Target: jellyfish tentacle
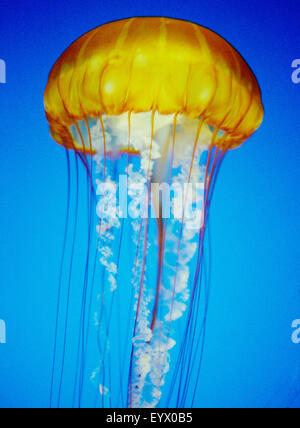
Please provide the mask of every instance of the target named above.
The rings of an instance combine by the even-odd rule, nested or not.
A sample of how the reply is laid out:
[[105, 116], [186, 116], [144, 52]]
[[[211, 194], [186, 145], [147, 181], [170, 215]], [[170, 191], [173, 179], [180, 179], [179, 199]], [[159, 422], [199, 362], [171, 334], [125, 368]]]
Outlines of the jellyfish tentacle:
[[[151, 129], [150, 146], [146, 178], [147, 194], [146, 192], [143, 210], [146, 211], [147, 209], [146, 218], [144, 245], [141, 276], [140, 283], [138, 298], [137, 307], [135, 318], [135, 322], [133, 334], [133, 338], [135, 338], [137, 330], [139, 317], [140, 315], [141, 303], [143, 294], [144, 284], [146, 265], [146, 260], [148, 248], [149, 219], [150, 190], [152, 171], [152, 153], [154, 134], [154, 124], [155, 110], [153, 110], [151, 116]], [[130, 379], [129, 392], [129, 396], [130, 408], [133, 404], [132, 378], [132, 374], [133, 366], [132, 368], [134, 353], [134, 343], [133, 341], [132, 348], [129, 379]]]
[[[183, 386], [181, 402], [177, 401], [178, 405], [183, 405], [184, 403], [187, 392], [190, 379], [189, 374], [191, 369], [192, 357], [194, 350], [195, 335], [196, 323], [191, 321], [194, 313], [195, 304], [194, 303], [197, 290], [196, 289], [199, 284], [199, 280], [202, 276], [202, 272], [200, 272], [203, 268], [203, 264], [202, 261], [203, 255], [204, 237], [206, 225], [206, 221], [204, 219], [202, 229], [200, 232], [199, 246], [200, 250], [200, 256], [197, 262], [197, 268], [194, 280], [189, 316], [188, 321], [188, 330], [192, 324], [192, 329], [190, 334], [192, 339], [191, 340], [190, 349], [189, 353], [190, 357], [185, 353], [186, 358], [188, 361], [186, 372], [185, 381]], [[206, 183], [205, 187], [207, 188], [206, 196], [206, 200], [210, 191], [210, 186], [212, 178], [214, 175], [214, 171], [218, 153], [218, 149], [214, 149], [214, 146], [212, 146], [212, 150], [214, 150], [214, 158], [212, 161], [212, 165], [210, 170], [209, 169], [211, 162], [210, 155], [208, 161], [208, 166], [207, 171], [210, 172], [206, 174]], [[199, 333], [205, 332], [204, 328], [206, 320], [206, 307], [205, 307], [202, 325]], [[204, 218], [208, 213], [207, 206], [207, 202], [205, 201], [203, 213]], [[201, 284], [199, 288], [199, 293], [201, 293]], [[183, 360], [182, 369], [184, 366], [184, 362]], [[199, 266], [199, 272], [197, 272]], [[213, 139], [216, 134], [215, 132]]]
[[55, 325], [54, 342], [54, 346], [52, 368], [51, 376], [50, 393], [50, 407], [51, 409], [53, 404], [54, 384], [55, 368], [56, 364], [57, 352], [57, 346], [59, 323], [59, 316], [61, 303], [62, 283], [63, 269], [65, 257], [67, 241], [70, 211], [70, 194], [71, 192], [70, 187], [71, 183], [70, 160], [70, 155], [68, 150], [66, 148], [67, 170], [67, 204], [66, 214], [65, 229], [63, 241], [63, 246], [59, 277], [58, 297], [57, 301], [56, 318]]
[[[184, 204], [179, 235], [177, 250], [176, 255], [177, 253], [176, 260], [176, 270], [175, 274], [173, 291], [171, 307], [170, 316], [170, 324], [172, 317], [173, 309], [175, 294], [176, 285], [178, 273], [178, 264], [179, 260], [180, 248], [182, 237], [185, 215], [187, 200], [187, 195], [186, 193]], [[202, 120], [199, 122], [196, 136], [193, 149], [192, 158], [189, 171], [188, 180], [188, 184], [190, 184], [193, 166], [194, 164], [195, 155], [202, 127], [204, 123], [204, 119], [200, 119]], [[170, 325], [169, 328], [170, 330]]]

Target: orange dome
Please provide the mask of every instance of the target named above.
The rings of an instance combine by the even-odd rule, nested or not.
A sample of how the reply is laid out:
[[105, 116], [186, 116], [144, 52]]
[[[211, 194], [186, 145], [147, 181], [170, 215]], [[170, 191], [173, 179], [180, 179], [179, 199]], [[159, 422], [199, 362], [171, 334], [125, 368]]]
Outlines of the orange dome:
[[97, 28], [86, 34], [72, 44], [59, 59], [51, 71], [45, 94], [45, 109], [53, 138], [59, 143], [70, 148], [74, 147], [73, 138], [68, 128], [78, 120], [97, 117], [101, 114], [112, 115], [119, 115], [126, 112], [141, 112], [156, 111], [161, 114], [183, 114], [192, 118], [203, 117], [208, 124], [216, 127], [226, 133], [222, 141], [226, 148], [232, 148], [239, 145], [251, 135], [260, 125], [263, 117], [263, 109], [260, 90], [254, 75], [246, 63], [236, 50], [216, 33], [191, 22], [166, 18], [155, 17], [151, 18], [132, 18], [106, 24]]

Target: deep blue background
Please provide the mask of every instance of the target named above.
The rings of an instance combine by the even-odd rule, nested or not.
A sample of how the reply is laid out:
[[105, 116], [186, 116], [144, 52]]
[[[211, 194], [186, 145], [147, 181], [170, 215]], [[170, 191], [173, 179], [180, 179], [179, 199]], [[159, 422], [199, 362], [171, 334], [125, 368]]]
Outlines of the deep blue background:
[[87, 31], [105, 22], [131, 16], [163, 15], [191, 20], [215, 30], [234, 45], [243, 55], [254, 71], [262, 88], [265, 116], [262, 128], [241, 148], [228, 154], [220, 174], [212, 206], [211, 223], [213, 254], [213, 274], [211, 304], [209, 312], [207, 340], [198, 405], [209, 406], [300, 406], [300, 346], [291, 342], [291, 322], [300, 316], [299, 220], [300, 86], [291, 82], [291, 60], [300, 57], [300, 4], [298, 0], [272, 1], [213, 0], [157, 1], [81, 0], [21, 1], [0, 0], [0, 57], [7, 62], [7, 85], [0, 85], [1, 196], [0, 209], [0, 316], [7, 324], [7, 345], [0, 345], [0, 407], [28, 407], [47, 406], [48, 402], [58, 275], [65, 216], [66, 182], [65, 153], [50, 138], [43, 108], [43, 94], [50, 68], [64, 49], [75, 39]]

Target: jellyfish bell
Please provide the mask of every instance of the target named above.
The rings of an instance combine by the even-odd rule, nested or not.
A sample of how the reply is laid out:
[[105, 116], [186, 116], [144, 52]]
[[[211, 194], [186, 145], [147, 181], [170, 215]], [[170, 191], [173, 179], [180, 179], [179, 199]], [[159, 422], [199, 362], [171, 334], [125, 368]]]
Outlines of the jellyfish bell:
[[[202, 297], [201, 286], [204, 236], [212, 193], [219, 168], [226, 152], [239, 146], [252, 135], [262, 122], [263, 114], [260, 89], [253, 73], [238, 52], [217, 34], [194, 23], [168, 18], [131, 18], [102, 25], [78, 39], [63, 53], [51, 71], [45, 94], [45, 110], [53, 139], [69, 151], [74, 151], [83, 161], [96, 185], [98, 222], [97, 226], [99, 259], [104, 271], [101, 304], [98, 315], [98, 324], [106, 326], [102, 335], [101, 356], [102, 365], [99, 369], [98, 391], [119, 388], [127, 398], [122, 404], [132, 407], [154, 407], [175, 392], [177, 405], [193, 403], [198, 382], [198, 374], [193, 381], [190, 375], [198, 369], [203, 328], [199, 327]], [[122, 245], [124, 222], [119, 210], [114, 209], [116, 193], [104, 201], [103, 184], [121, 187], [117, 178], [121, 175], [125, 176], [129, 203], [130, 236], [134, 249], [126, 276], [119, 279], [124, 250]], [[107, 343], [113, 343], [115, 337], [111, 320], [120, 310], [120, 300], [126, 293], [131, 295], [127, 310], [122, 312], [121, 335], [128, 339], [123, 351], [113, 345], [108, 349]], [[128, 380], [113, 381], [109, 368], [108, 354], [115, 351], [115, 358], [128, 358]], [[167, 194], [153, 198], [150, 187], [155, 183], [168, 190]], [[171, 216], [163, 215], [163, 205], [169, 197]], [[192, 223], [188, 215], [188, 211], [198, 214], [200, 221]], [[155, 213], [154, 228], [149, 215], [150, 205]], [[180, 215], [176, 216], [176, 203], [181, 206]], [[189, 192], [189, 186], [192, 182], [199, 185]], [[113, 250], [116, 241], [120, 242], [118, 250]], [[205, 298], [203, 312], [208, 308]], [[104, 311], [109, 311], [110, 316], [104, 317]], [[195, 205], [195, 195], [201, 202]]]

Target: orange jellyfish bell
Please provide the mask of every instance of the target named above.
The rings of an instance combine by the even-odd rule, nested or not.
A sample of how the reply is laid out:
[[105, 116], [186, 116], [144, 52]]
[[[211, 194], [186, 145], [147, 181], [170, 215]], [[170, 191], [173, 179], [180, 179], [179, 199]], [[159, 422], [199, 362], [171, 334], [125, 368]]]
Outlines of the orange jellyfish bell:
[[[190, 22], [167, 18], [154, 17], [127, 19], [106, 24], [95, 29], [75, 41], [61, 56], [51, 71], [45, 94], [45, 108], [51, 134], [55, 141], [66, 148], [70, 181], [69, 153], [73, 153], [76, 164], [76, 176], [78, 181], [78, 155], [87, 169], [90, 188], [88, 206], [90, 211], [95, 200], [98, 218], [96, 254], [101, 275], [97, 276], [93, 268], [92, 285], [89, 281], [90, 246], [87, 253], [80, 314], [81, 324], [77, 349], [76, 368], [73, 396], [82, 404], [84, 385], [84, 376], [87, 372], [85, 353], [88, 346], [90, 312], [86, 316], [87, 300], [91, 296], [88, 310], [92, 311], [93, 291], [98, 297], [96, 319], [99, 330], [97, 336], [101, 364], [91, 377], [97, 382], [97, 404], [103, 407], [186, 407], [193, 407], [199, 379], [209, 292], [207, 286], [202, 288], [204, 241], [210, 203], [218, 172], [226, 151], [242, 144], [262, 124], [263, 112], [260, 89], [254, 75], [244, 60], [234, 48], [214, 32]], [[57, 404], [61, 401], [68, 328], [62, 327], [65, 334]], [[53, 367], [51, 397], [53, 402], [55, 372], [59, 352], [55, 349]], [[122, 244], [125, 229], [128, 238], [126, 250]], [[65, 318], [67, 327], [70, 305], [68, 301]], [[117, 194], [122, 202], [116, 208]], [[88, 247], [92, 241], [89, 228]], [[87, 224], [92, 224], [92, 213]], [[56, 335], [61, 330], [56, 325]], [[89, 163], [86, 155], [92, 155]], [[94, 188], [96, 198], [91, 197]], [[114, 321], [120, 323], [113, 328]]]
[[69, 148], [76, 148], [77, 144], [70, 132], [70, 127], [75, 121], [90, 117], [97, 117], [101, 114], [112, 115], [120, 115], [125, 112], [141, 112], [156, 111], [162, 115], [183, 114], [192, 118], [203, 117], [208, 124], [216, 127], [226, 133], [219, 142], [222, 147], [231, 148], [239, 145], [251, 135], [259, 126], [263, 117], [263, 110], [259, 86], [251, 70], [236, 50], [216, 33], [191, 22], [161, 17], [142, 18], [141, 17], [112, 22], [94, 29], [77, 40], [64, 52], [51, 71], [45, 94], [45, 108], [53, 138], [59, 143]]

